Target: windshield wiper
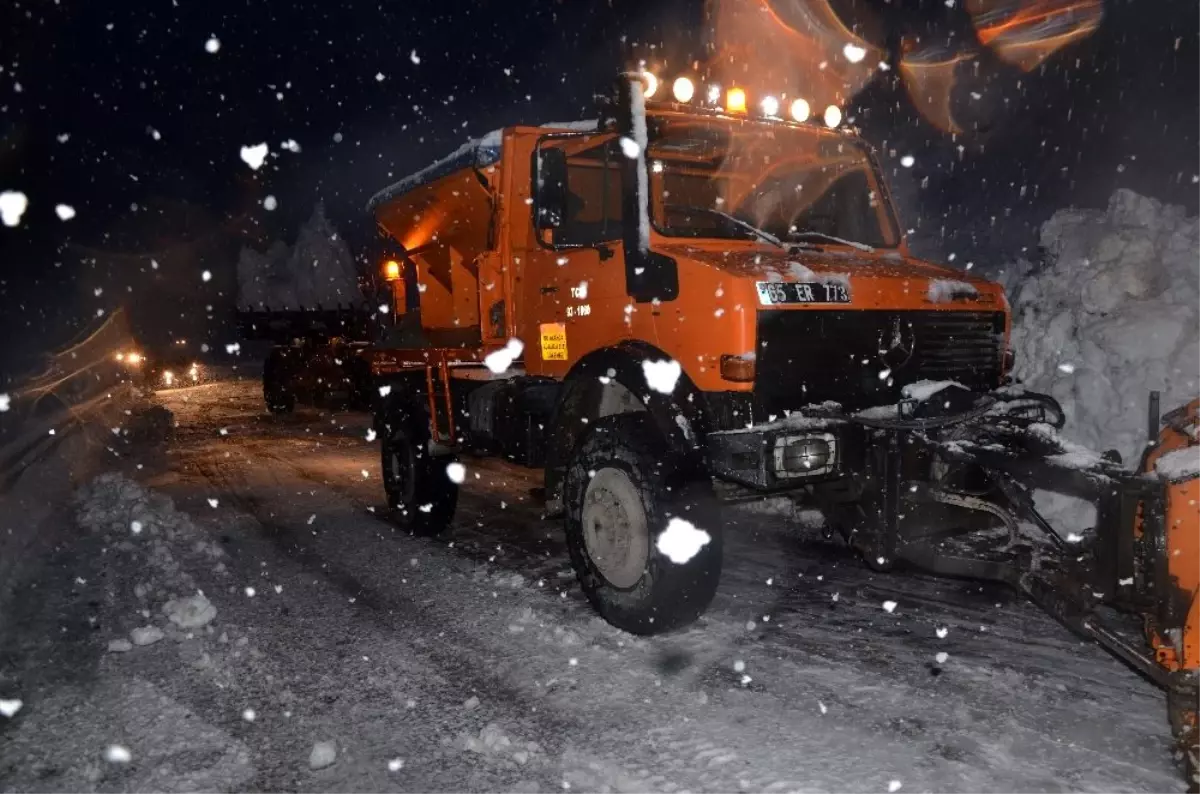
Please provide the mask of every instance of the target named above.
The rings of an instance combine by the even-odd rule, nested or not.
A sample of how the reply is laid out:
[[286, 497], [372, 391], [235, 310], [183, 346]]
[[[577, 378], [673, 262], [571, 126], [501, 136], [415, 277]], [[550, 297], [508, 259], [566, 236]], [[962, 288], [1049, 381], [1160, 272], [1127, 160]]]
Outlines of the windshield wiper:
[[787, 246], [777, 237], [742, 220], [726, 212], [709, 207], [686, 205], [667, 205], [674, 209], [693, 210], [708, 213], [722, 218], [732, 223], [736, 226], [769, 243], [785, 250]]
[[789, 239], [796, 238], [817, 237], [832, 242], [848, 246], [866, 252], [874, 252], [874, 248], [867, 244], [842, 238], [822, 232], [816, 231], [802, 231], [789, 234]]

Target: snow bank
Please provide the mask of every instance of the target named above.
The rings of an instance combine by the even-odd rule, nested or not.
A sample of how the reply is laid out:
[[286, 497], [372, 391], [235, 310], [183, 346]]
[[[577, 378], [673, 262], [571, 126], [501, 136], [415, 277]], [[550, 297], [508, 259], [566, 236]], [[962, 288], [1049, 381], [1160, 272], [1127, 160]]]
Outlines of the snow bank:
[[292, 248], [277, 240], [265, 254], [246, 246], [240, 253], [238, 263], [239, 307], [294, 308], [361, 304], [364, 299], [358, 284], [358, 272], [347, 244], [326, 216], [323, 204], [318, 202], [311, 216], [301, 229]]
[[1184, 404], [1197, 395], [1200, 365], [1200, 221], [1186, 217], [1184, 210], [1123, 189], [1114, 193], [1106, 210], [1062, 209], [1043, 225], [1040, 239], [1047, 258], [1039, 268], [1023, 262], [1009, 272], [1008, 285], [1014, 316], [1013, 345], [1016, 356], [1015, 376], [1029, 388], [1049, 393], [1062, 403], [1067, 417], [1065, 436], [1094, 450], [1118, 449], [1127, 465], [1136, 465], [1144, 445], [1149, 390], [1162, 390], [1164, 410]]

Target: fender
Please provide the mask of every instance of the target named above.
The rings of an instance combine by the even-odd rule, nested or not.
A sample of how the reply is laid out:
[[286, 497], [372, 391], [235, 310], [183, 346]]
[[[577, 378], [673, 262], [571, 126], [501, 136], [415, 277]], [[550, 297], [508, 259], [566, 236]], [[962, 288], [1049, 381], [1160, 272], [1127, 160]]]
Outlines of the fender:
[[590, 352], [575, 364], [564, 379], [549, 427], [546, 454], [545, 480], [548, 503], [555, 507], [560, 496], [562, 478], [570, 457], [588, 429], [588, 423], [598, 418], [607, 381], [611, 380], [630, 392], [642, 404], [671, 449], [685, 466], [699, 471], [705, 467], [704, 440], [710, 426], [704, 397], [686, 373], [682, 371], [671, 395], [649, 388], [642, 365], [647, 361], [672, 360], [672, 356], [645, 342], [632, 340]]

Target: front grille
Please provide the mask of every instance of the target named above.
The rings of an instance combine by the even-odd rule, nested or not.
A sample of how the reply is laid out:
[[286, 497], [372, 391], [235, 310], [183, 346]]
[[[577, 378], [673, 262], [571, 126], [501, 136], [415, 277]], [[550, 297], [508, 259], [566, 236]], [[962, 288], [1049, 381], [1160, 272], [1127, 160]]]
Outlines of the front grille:
[[999, 386], [1002, 373], [1004, 318], [1003, 312], [927, 311], [763, 310], [758, 313], [758, 338], [755, 395], [763, 410], [776, 412], [831, 400], [851, 409], [894, 403], [900, 399], [903, 386], [923, 380], [954, 380], [978, 392]]

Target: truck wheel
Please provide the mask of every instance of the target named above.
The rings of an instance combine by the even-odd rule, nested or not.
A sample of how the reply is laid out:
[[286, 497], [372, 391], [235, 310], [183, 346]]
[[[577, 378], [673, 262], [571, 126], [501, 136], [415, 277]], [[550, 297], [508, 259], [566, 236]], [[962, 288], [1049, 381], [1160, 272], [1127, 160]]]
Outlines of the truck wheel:
[[606, 621], [623, 630], [640, 635], [660, 634], [696, 621], [709, 605], [718, 586], [722, 557], [722, 528], [718, 511], [704, 511], [704, 525], [696, 528], [708, 532], [708, 541], [686, 561], [674, 562], [659, 550], [657, 541], [673, 516], [696, 516], [697, 511], [682, 513], [697, 494], [697, 487], [686, 486], [668, 462], [667, 447], [652, 424], [644, 415], [630, 414], [608, 417], [596, 422], [569, 464], [564, 488], [567, 542], [573, 566], [589, 602]]
[[408, 528], [416, 535], [433, 536], [443, 531], [452, 521], [458, 498], [458, 486], [448, 477], [447, 466], [454, 458], [432, 456], [425, 445], [414, 443], [410, 434], [397, 430], [381, 444], [381, 460], [384, 486], [389, 506], [400, 514]]
[[272, 351], [265, 362], [263, 380], [264, 400], [269, 411], [274, 414], [284, 414], [293, 412], [296, 404], [295, 395], [288, 381], [286, 363], [283, 355], [276, 351]]

